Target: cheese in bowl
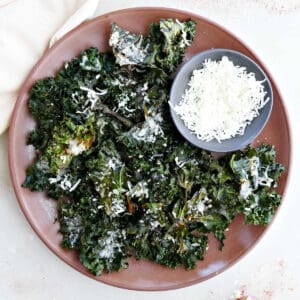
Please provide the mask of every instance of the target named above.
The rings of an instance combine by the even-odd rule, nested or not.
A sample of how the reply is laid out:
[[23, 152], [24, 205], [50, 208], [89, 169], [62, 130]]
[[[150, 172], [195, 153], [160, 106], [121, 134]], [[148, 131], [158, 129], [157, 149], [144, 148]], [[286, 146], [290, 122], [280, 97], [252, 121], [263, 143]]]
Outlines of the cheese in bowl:
[[180, 103], [174, 107], [175, 112], [180, 115], [186, 126], [197, 135], [198, 138], [207, 141], [215, 139], [220, 142], [225, 139], [231, 138], [239, 134], [243, 134], [247, 125], [256, 117], [259, 115], [259, 111], [271, 98], [265, 98], [266, 93], [261, 81], [256, 80], [254, 73], [247, 73], [245, 67], [236, 66], [224, 55], [220, 61], [214, 61], [208, 60], [204, 62], [202, 69], [195, 70]]
[[[200, 53], [187, 62], [179, 72], [173, 84], [170, 101], [171, 113], [177, 127], [182, 134], [191, 142], [202, 148], [214, 151], [232, 151], [243, 147], [252, 142], [253, 140], [265, 125], [271, 111], [272, 103], [272, 94], [270, 82], [264, 75], [263, 71], [252, 61], [242, 54], [231, 50], [215, 49], [204, 52], [204, 56]], [[212, 51], [214, 55], [217, 50], [218, 57], [214, 58], [207, 55]], [[257, 68], [257, 70], [249, 68], [250, 63]], [[216, 145], [217, 149], [211, 149], [211, 145]], [[225, 149], [223, 150], [221, 145], [216, 144], [224, 144]], [[246, 66], [241, 58], [246, 59]], [[187, 135], [194, 139], [190, 141]], [[199, 56], [201, 62], [196, 61]], [[182, 85], [179, 89], [177, 85]], [[255, 126], [251, 126], [253, 122]], [[235, 55], [237, 55], [237, 61]]]

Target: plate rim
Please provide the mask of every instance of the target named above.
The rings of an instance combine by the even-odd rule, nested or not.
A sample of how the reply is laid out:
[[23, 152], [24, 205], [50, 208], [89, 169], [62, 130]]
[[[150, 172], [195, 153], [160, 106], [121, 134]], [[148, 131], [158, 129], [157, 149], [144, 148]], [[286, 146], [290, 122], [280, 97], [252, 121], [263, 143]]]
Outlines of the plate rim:
[[[52, 46], [44, 51], [44, 52], [34, 65], [22, 83], [20, 87], [11, 118], [10, 123], [8, 137], [8, 156], [10, 176], [15, 194], [20, 207], [25, 218], [38, 237], [47, 247], [53, 253], [62, 261], [80, 273], [99, 282], [112, 286], [129, 290], [142, 291], [162, 291], [173, 290], [190, 286], [207, 280], [214, 277], [227, 270], [237, 263], [249, 253], [261, 240], [268, 231], [275, 219], [283, 204], [290, 181], [293, 152], [293, 143], [291, 131], [290, 118], [280, 89], [276, 83], [272, 74], [254, 50], [240, 38], [224, 26], [201, 15], [187, 10], [173, 8], [154, 6], [141, 6], [111, 11], [83, 22], [68, 32], [63, 36]], [[232, 37], [246, 48], [255, 58], [257, 62], [267, 74], [270, 81], [275, 87], [279, 97], [281, 99], [280, 104], [284, 113], [285, 122], [288, 130], [289, 149], [288, 158], [288, 171], [286, 177], [286, 182], [283, 188], [282, 201], [279, 207], [277, 208], [271, 223], [266, 226], [264, 230], [243, 253], [239, 253], [233, 258], [223, 267], [219, 270], [208, 275], [188, 282], [171, 284], [166, 286], [157, 288], [153, 287], [146, 287], [142, 288], [136, 287], [129, 287], [123, 283], [112, 283], [100, 276], [97, 277], [86, 270], [83, 270], [73, 264], [67, 259], [59, 254], [57, 250], [53, 247], [46, 238], [44, 238], [42, 233], [31, 221], [30, 215], [21, 199], [22, 197], [16, 178], [16, 170], [17, 166], [14, 165], [13, 150], [14, 146], [13, 141], [19, 107], [18, 103], [22, 100], [21, 95], [28, 90], [28, 82], [42, 63], [45, 57], [52, 53], [63, 43], [72, 36], [74, 32], [78, 31], [82, 28], [100, 20], [104, 20], [110, 17], [118, 16], [133, 11], [161, 11], [179, 13], [187, 15], [193, 18], [199, 18], [211, 25], [219, 29]]]

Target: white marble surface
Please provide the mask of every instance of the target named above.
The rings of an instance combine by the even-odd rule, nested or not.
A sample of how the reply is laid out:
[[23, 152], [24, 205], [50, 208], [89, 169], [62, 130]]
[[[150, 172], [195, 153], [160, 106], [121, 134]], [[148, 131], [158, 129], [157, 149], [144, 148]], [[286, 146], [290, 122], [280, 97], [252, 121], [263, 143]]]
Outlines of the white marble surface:
[[291, 122], [293, 142], [293, 165], [288, 189], [285, 200], [277, 217], [270, 229], [258, 245], [238, 263], [220, 275], [205, 282], [187, 288], [164, 292], [138, 292], [123, 290], [105, 285], [85, 277], [65, 264], [47, 249], [31, 229], [18, 206], [10, 181], [7, 158], [7, 134], [0, 137], [0, 259], [0, 299], [24, 300], [45, 299], [141, 299], [190, 299], [226, 300], [231, 298], [235, 290], [245, 289], [246, 293], [260, 300], [281, 300], [300, 299], [300, 230], [300, 205], [297, 185], [300, 181], [300, 159], [296, 153], [300, 153], [300, 125], [299, 121], [300, 109], [300, 78], [299, 74], [300, 62], [300, 1], [278, 0], [271, 1], [265, 0], [205, 0], [132, 1], [113, 0], [115, 1], [100, 1], [98, 12], [106, 12], [127, 7], [142, 6], [168, 6], [192, 11], [209, 18], [223, 25], [245, 41], [259, 56], [270, 70], [283, 94]]

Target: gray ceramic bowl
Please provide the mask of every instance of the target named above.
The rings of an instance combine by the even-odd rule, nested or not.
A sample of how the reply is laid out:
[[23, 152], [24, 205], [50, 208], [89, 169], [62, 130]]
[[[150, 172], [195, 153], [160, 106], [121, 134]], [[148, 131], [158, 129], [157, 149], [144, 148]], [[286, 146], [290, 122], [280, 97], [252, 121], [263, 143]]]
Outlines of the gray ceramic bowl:
[[[195, 55], [184, 64], [178, 72], [172, 86], [170, 96], [170, 110], [172, 118], [177, 128], [184, 138], [194, 145], [200, 148], [216, 152], [228, 152], [240, 149], [251, 143], [259, 134], [266, 124], [270, 116], [273, 104], [273, 94], [271, 84], [265, 73], [263, 71], [253, 60], [241, 53], [236, 51], [225, 49], [213, 49], [201, 52]], [[224, 140], [220, 143], [216, 140], [208, 141], [208, 142], [198, 139], [195, 134], [190, 131], [185, 125], [180, 116], [176, 114], [172, 107], [179, 103], [187, 87], [189, 81], [194, 70], [202, 68], [203, 62], [208, 59], [219, 61], [223, 56], [227, 56], [235, 65], [246, 67], [247, 72], [251, 72], [255, 74], [256, 79], [260, 81], [264, 80], [263, 84], [266, 95], [265, 97], [269, 97], [270, 99], [260, 111], [260, 114], [247, 126], [243, 135], [238, 135], [230, 139]]]

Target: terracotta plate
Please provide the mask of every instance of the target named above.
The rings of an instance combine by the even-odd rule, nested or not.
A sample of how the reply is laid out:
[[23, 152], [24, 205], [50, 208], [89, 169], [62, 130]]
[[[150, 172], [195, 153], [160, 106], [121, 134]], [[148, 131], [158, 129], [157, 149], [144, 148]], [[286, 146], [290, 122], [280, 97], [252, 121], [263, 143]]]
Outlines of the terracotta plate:
[[139, 33], [146, 33], [150, 23], [158, 21], [162, 18], [176, 18], [180, 20], [185, 20], [192, 18], [197, 21], [197, 34], [195, 40], [186, 55], [186, 59], [197, 52], [212, 48], [228, 48], [242, 52], [260, 64], [270, 79], [274, 92], [274, 105], [271, 117], [266, 127], [258, 138], [262, 142], [267, 142], [275, 145], [278, 152], [278, 160], [286, 166], [287, 170], [282, 177], [278, 189], [279, 194], [284, 192], [288, 176], [290, 159], [290, 136], [287, 118], [281, 96], [271, 76], [253, 52], [238, 39], [220, 26], [194, 14], [173, 9], [151, 8], [136, 8], [113, 12], [84, 23], [69, 33], [54, 46], [46, 52], [28, 76], [21, 89], [14, 112], [10, 129], [9, 140], [9, 155], [11, 175], [15, 191], [20, 205], [28, 221], [38, 235], [52, 251], [64, 261], [85, 275], [108, 284], [124, 288], [140, 290], [162, 290], [179, 288], [200, 282], [218, 274], [233, 264], [252, 248], [261, 237], [267, 228], [258, 226], [247, 226], [243, 224], [243, 219], [240, 215], [233, 221], [228, 232], [223, 251], [219, 251], [217, 242], [211, 237], [209, 243], [209, 249], [206, 254], [204, 261], [199, 262], [194, 270], [186, 271], [182, 268], [170, 269], [148, 261], [138, 261], [130, 259], [129, 268], [116, 273], [105, 274], [100, 277], [92, 276], [80, 263], [75, 252], [63, 250], [60, 246], [61, 236], [58, 232], [58, 224], [53, 222], [56, 215], [56, 202], [46, 198], [43, 193], [32, 193], [27, 189], [21, 188], [27, 166], [31, 164], [34, 158], [34, 149], [26, 144], [26, 137], [28, 133], [34, 126], [34, 122], [27, 109], [28, 93], [35, 80], [48, 76], [53, 76], [62, 66], [65, 61], [71, 59], [85, 49], [91, 46], [96, 46], [102, 51], [108, 50], [108, 41], [111, 23], [115, 22], [129, 30]]

